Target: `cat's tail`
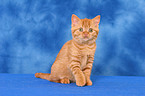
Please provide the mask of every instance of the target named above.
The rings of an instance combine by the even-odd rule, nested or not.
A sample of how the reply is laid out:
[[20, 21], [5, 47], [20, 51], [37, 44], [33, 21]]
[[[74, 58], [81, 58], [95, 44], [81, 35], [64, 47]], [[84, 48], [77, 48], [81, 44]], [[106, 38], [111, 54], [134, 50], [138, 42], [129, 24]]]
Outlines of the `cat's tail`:
[[49, 79], [50, 75], [49, 73], [35, 73], [35, 77], [38, 78], [45, 79], [50, 81], [50, 77]]
[[52, 82], [60, 83], [60, 80], [58, 80], [52, 76], [50, 75], [52, 74], [46, 73], [35, 73], [35, 77], [38, 78], [44, 79], [48, 80]]

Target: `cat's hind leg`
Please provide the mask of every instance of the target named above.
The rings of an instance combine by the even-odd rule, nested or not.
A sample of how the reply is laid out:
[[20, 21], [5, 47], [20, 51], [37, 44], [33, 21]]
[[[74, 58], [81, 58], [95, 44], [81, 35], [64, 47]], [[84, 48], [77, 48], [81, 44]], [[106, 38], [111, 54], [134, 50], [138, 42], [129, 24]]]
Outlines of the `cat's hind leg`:
[[62, 78], [64, 79], [60, 79], [60, 83], [66, 84], [70, 84], [70, 80], [67, 78]]

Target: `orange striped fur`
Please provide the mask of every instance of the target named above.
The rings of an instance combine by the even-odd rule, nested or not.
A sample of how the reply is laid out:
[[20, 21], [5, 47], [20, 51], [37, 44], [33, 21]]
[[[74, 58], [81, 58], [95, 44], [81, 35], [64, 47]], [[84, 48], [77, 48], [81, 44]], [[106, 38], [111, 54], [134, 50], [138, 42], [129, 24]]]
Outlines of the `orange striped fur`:
[[81, 86], [88, 85], [92, 85], [92, 80], [91, 82], [90, 78], [94, 56], [96, 48], [96, 41], [99, 30], [100, 15], [99, 15], [92, 19], [86, 19], [88, 18], [82, 19], [80, 19], [75, 15], [73, 13], [72, 18], [72, 26], [71, 31], [72, 29], [72, 35], [73, 39], [65, 43], [58, 54], [54, 63], [51, 68], [51, 72], [50, 74], [46, 73], [37, 73], [36, 72], [35, 77], [45, 79], [53, 82], [69, 84], [71, 82], [76, 82], [76, 85]]

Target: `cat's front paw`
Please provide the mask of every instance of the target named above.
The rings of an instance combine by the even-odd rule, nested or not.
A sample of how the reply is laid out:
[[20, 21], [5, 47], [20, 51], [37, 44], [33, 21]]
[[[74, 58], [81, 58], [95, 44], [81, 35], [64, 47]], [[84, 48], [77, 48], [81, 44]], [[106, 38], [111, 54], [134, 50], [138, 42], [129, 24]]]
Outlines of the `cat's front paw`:
[[78, 86], [82, 86], [80, 87], [85, 86], [86, 82], [81, 81], [77, 81], [76, 84]]
[[86, 82], [86, 80], [84, 74], [81, 76], [77, 76], [76, 81], [76, 85], [79, 86], [85, 86]]
[[91, 86], [92, 84], [92, 82], [89, 78], [86, 83], [87, 86]]

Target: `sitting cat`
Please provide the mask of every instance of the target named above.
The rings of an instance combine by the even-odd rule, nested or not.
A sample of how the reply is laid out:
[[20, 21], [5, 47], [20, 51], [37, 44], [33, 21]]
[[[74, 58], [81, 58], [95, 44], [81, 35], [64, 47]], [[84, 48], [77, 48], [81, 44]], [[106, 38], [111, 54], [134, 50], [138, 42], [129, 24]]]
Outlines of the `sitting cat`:
[[75, 15], [73, 13], [72, 18], [72, 26], [71, 31], [72, 29], [72, 35], [73, 39], [65, 43], [58, 54], [54, 63], [51, 68], [51, 74], [47, 73], [37, 73], [36, 72], [35, 77], [45, 79], [53, 82], [69, 84], [71, 82], [76, 82], [76, 85], [81, 86], [88, 85], [92, 85], [92, 80], [91, 82], [90, 78], [94, 56], [96, 48], [96, 41], [99, 30], [100, 15], [99, 15], [92, 19], [86, 19], [88, 18], [82, 19], [80, 19]]

